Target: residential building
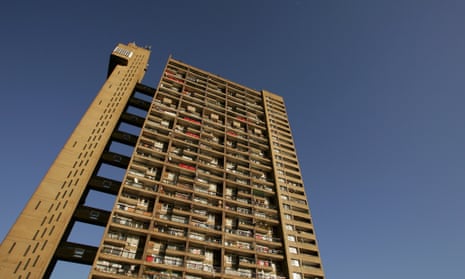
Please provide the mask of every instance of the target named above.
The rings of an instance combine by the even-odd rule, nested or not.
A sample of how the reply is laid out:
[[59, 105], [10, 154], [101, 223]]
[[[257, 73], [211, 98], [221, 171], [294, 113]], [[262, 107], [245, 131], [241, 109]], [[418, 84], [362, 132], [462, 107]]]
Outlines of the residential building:
[[[7, 278], [48, 278], [59, 260], [92, 265], [89, 278], [190, 278], [256, 278], [323, 279], [324, 275], [311, 216], [283, 97], [265, 90], [257, 91], [171, 58], [167, 61], [157, 88], [142, 84], [151, 50], [131, 44], [118, 44], [111, 54], [107, 80], [59, 154], [0, 247], [0, 268]], [[99, 247], [69, 241], [68, 237], [76, 221], [106, 227]], [[114, 195], [115, 201], [111, 211], [85, 205], [85, 201], [91, 190]], [[99, 171], [107, 165], [122, 169], [125, 173], [120, 180], [102, 176]], [[121, 154], [114, 148], [119, 145], [127, 146], [131, 154]]]

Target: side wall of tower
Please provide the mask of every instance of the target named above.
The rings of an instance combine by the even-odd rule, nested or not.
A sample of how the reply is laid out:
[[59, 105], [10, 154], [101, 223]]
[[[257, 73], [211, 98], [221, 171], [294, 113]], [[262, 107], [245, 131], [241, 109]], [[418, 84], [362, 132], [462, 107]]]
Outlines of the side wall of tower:
[[3, 278], [42, 278], [62, 238], [92, 174], [119, 119], [137, 82], [142, 81], [150, 54], [149, 50], [137, 47], [132, 44], [126, 45], [120, 44], [114, 50], [111, 56], [109, 76], [98, 94], [67, 141], [44, 177], [40, 184], [0, 246], [0, 270]]

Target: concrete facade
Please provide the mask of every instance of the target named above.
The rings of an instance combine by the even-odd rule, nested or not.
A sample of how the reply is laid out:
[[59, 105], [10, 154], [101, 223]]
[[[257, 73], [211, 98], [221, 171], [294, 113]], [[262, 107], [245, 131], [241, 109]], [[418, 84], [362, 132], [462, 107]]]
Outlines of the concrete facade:
[[[3, 278], [48, 278], [57, 260], [63, 260], [93, 265], [88, 278], [267, 278], [323, 279], [324, 275], [315, 234], [283, 98], [270, 92], [251, 89], [169, 57], [157, 89], [141, 84], [148, 63], [150, 50], [131, 44], [119, 44], [111, 54], [107, 80], [59, 154], [23, 211], [0, 246], [0, 268]], [[66, 241], [72, 226], [77, 221], [106, 227], [99, 247]], [[115, 203], [111, 212], [82, 205], [90, 189], [115, 195]], [[104, 163], [124, 169], [124, 179], [118, 181], [98, 176], [98, 170]], [[117, 154], [109, 148], [114, 141], [134, 148], [131, 156]], [[121, 129], [122, 122], [140, 128], [137, 135]], [[132, 114], [131, 107], [144, 113]]]

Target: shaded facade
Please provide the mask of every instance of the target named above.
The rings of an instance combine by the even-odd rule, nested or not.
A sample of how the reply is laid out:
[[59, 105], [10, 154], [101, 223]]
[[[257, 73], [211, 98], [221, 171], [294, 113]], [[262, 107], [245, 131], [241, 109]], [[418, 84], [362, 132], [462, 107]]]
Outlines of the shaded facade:
[[[270, 92], [253, 90], [169, 57], [157, 89], [142, 84], [150, 53], [150, 49], [121, 44], [111, 53], [107, 80], [74, 131], [0, 247], [0, 270], [10, 278], [48, 278], [58, 260], [93, 265], [88, 278], [264, 278], [324, 279], [323, 272], [314, 230], [283, 98]], [[106, 227], [99, 247], [67, 241], [75, 221]], [[115, 203], [111, 211], [84, 205], [90, 190], [114, 195]], [[101, 176], [98, 171], [106, 164], [125, 170], [120, 181]], [[116, 143], [128, 146], [132, 152], [128, 156], [111, 149]], [[128, 126], [136, 127], [135, 133], [122, 128]]]

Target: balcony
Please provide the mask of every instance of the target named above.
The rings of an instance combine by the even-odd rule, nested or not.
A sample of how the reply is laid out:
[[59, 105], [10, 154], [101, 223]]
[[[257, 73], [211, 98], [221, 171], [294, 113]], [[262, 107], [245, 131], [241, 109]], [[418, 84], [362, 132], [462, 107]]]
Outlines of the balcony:
[[157, 216], [161, 219], [163, 219], [169, 221], [183, 224], [187, 224], [189, 219], [188, 217], [184, 216], [169, 214], [160, 214]]
[[96, 271], [106, 273], [122, 275], [130, 277], [136, 277], [138, 273], [139, 267], [138, 265], [128, 264], [123, 262], [104, 260], [98, 260], [95, 267]]
[[148, 191], [153, 192], [157, 191], [158, 187], [158, 185], [146, 185], [135, 178], [132, 178], [128, 177], [125, 182], [125, 185], [139, 189], [147, 190]]
[[231, 275], [236, 277], [240, 277], [251, 278], [255, 277], [255, 273], [251, 270], [253, 269], [239, 268], [236, 269], [228, 267], [224, 270], [225, 275]]
[[232, 240], [225, 240], [224, 245], [227, 247], [229, 247], [244, 250], [253, 250], [253, 246], [251, 243], [242, 241]]
[[155, 232], [160, 232], [158, 233], [166, 234], [171, 236], [180, 237], [185, 237], [186, 235], [186, 229], [177, 228], [173, 227], [170, 227], [166, 225], [160, 225], [154, 228]]
[[253, 234], [251, 230], [235, 229], [225, 229], [225, 231], [226, 233], [242, 237], [252, 237]]
[[116, 215], [113, 216], [112, 221], [113, 223], [118, 224], [129, 227], [137, 229], [147, 229], [149, 226], [148, 222], [144, 222], [136, 220], [130, 217], [121, 216], [116, 214]]
[[186, 268], [190, 269], [197, 270], [205, 272], [213, 272], [214, 270], [214, 268], [212, 264], [210, 263], [203, 263], [202, 261], [194, 260], [188, 260], [186, 263]]
[[127, 258], [131, 259], [135, 259], [137, 249], [131, 250], [124, 248], [126, 247], [121, 247], [108, 244], [104, 244], [101, 253], [111, 255]]
[[177, 278], [181, 279], [181, 274], [170, 270], [169, 272], [165, 270], [162, 271], [158, 269], [156, 269], [149, 267], [145, 267], [145, 269], [142, 276], [143, 279], [177, 279]]
[[215, 230], [219, 230], [221, 227], [217, 225], [205, 223], [205, 221], [204, 220], [200, 220], [192, 219], [191, 224], [192, 225], [195, 227], [201, 228], [202, 229]]

